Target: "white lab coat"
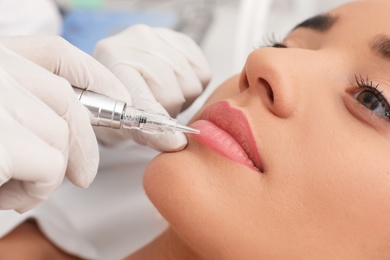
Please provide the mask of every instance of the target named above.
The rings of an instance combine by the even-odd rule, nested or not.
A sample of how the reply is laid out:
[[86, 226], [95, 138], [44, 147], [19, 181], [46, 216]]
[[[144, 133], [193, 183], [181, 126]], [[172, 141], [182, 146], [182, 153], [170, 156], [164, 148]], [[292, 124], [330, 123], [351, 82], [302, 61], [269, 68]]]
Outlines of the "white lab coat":
[[147, 162], [157, 154], [157, 152], [129, 141], [114, 148], [99, 147], [101, 159], [97, 177], [88, 189], [77, 188], [66, 179], [63, 184], [51, 197], [36, 208], [26, 213], [21, 215], [12, 211], [0, 211], [0, 238], [6, 234], [21, 222], [31, 217], [36, 219], [41, 230], [52, 242], [65, 251], [78, 256], [83, 259], [120, 259], [133, 252], [157, 236], [167, 227], [167, 223], [158, 213], [144, 193], [142, 185], [142, 175]]

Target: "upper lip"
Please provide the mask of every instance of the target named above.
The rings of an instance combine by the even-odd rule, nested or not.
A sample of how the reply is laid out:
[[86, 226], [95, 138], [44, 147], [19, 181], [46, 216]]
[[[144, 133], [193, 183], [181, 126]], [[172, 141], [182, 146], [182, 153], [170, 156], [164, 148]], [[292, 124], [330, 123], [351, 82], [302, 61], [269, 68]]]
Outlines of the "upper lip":
[[253, 134], [247, 118], [241, 110], [234, 108], [226, 101], [220, 101], [207, 107], [201, 114], [199, 119], [203, 119], [211, 122], [232, 136], [243, 149], [248, 157], [259, 170], [263, 172], [263, 166], [259, 152], [257, 148]]

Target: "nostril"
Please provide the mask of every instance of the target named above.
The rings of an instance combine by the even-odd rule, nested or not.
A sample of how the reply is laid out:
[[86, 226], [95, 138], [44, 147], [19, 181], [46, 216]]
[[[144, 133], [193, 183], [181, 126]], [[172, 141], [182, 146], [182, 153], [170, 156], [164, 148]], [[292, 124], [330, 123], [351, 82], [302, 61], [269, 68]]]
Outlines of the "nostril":
[[261, 78], [259, 80], [260, 86], [264, 88], [269, 99], [270, 99], [271, 103], [275, 102], [274, 101], [274, 95], [271, 87], [269, 83], [265, 79]]

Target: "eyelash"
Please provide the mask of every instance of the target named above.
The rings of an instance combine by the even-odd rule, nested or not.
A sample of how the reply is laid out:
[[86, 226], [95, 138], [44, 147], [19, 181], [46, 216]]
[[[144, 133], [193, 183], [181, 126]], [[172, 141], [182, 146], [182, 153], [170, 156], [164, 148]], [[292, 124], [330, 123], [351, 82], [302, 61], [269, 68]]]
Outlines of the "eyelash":
[[276, 48], [287, 48], [287, 46], [282, 43], [282, 41], [276, 39], [276, 36], [273, 34], [271, 34], [264, 39], [261, 44], [258, 44], [257, 48], [271, 47]]
[[385, 115], [390, 121], [390, 107], [389, 103], [382, 93], [382, 91], [378, 90], [378, 88], [380, 84], [378, 84], [374, 86], [372, 81], [367, 77], [365, 78], [360, 75], [355, 75], [355, 78], [357, 86], [363, 90], [356, 94], [359, 94], [366, 90], [366, 91], [370, 91], [378, 100], [385, 110]]

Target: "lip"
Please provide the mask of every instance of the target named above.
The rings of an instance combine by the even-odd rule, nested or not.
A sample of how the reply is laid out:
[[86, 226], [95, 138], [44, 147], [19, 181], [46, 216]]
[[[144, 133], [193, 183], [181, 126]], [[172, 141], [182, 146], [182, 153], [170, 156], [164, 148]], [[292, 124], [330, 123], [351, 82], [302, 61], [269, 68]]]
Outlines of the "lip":
[[218, 153], [231, 160], [246, 166], [257, 171], [263, 172], [263, 166], [260, 155], [257, 148], [253, 134], [248, 121], [243, 112], [230, 106], [230, 104], [226, 101], [221, 101], [211, 105], [204, 110], [197, 121], [193, 122], [190, 126], [201, 131], [201, 135], [193, 135], [192, 137], [211, 148]]

